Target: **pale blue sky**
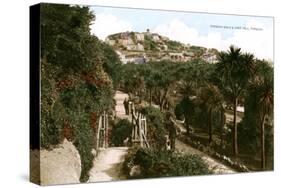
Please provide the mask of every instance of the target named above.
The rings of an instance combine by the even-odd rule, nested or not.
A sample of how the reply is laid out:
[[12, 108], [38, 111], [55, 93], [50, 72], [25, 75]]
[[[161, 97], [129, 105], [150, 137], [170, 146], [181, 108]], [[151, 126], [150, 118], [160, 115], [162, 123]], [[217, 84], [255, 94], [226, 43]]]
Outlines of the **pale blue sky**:
[[[91, 8], [97, 16], [95, 24], [93, 26], [93, 32], [99, 37], [103, 39], [107, 35], [118, 31], [119, 32], [126, 32], [120, 30], [128, 28], [128, 30], [143, 32], [148, 28], [152, 31], [160, 32], [160, 34], [165, 35], [174, 40], [178, 40], [185, 43], [195, 43], [195, 45], [204, 45], [204, 40], [207, 47], [212, 47], [224, 49], [224, 48], [237, 40], [238, 44], [243, 47], [248, 51], [259, 54], [263, 58], [273, 59], [273, 18], [269, 17], [247, 16], [228, 15], [203, 13], [185, 12], [171, 11], [149, 10], [140, 9], [120, 8], [106, 7], [92, 6]], [[259, 28], [263, 30], [249, 32], [244, 30], [214, 28], [210, 27], [210, 25], [229, 26], [250, 26]], [[186, 36], [190, 35], [190, 38], [187, 37], [183, 38], [183, 33], [178, 33], [177, 28], [176, 30], [177, 25], [182, 26], [178, 28], [186, 31]], [[119, 29], [108, 22], [113, 19], [114, 16], [114, 22], [124, 26]], [[255, 45], [256, 48], [267, 47], [266, 52], [259, 53], [260, 49], [254, 49]], [[251, 46], [245, 43], [243, 37], [246, 39], [250, 37], [249, 42], [255, 43]], [[104, 27], [104, 34], [103, 32], [101, 27]], [[111, 18], [107, 18], [110, 14]], [[245, 33], [248, 32], [248, 37]], [[170, 31], [164, 31], [164, 29]]]

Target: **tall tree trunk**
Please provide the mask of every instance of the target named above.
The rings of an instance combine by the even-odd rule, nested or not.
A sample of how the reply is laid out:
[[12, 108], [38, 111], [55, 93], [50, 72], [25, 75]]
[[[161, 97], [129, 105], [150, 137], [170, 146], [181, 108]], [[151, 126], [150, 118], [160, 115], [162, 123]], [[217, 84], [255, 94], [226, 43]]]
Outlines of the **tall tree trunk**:
[[160, 91], [156, 89], [155, 90], [156, 100], [155, 100], [160, 107], [161, 99], [161, 91]]
[[187, 133], [186, 131], [187, 137], [190, 137], [190, 129], [189, 124], [188, 117], [189, 116], [185, 115], [185, 123], [186, 129]]
[[208, 120], [208, 125], [209, 139], [209, 145], [212, 141], [212, 108], [209, 109]]
[[151, 107], [152, 103], [152, 89], [149, 89], [149, 104]]
[[163, 111], [164, 109], [164, 107], [168, 93], [168, 89], [165, 89], [165, 90], [162, 97], [161, 96], [160, 105], [160, 110]]
[[220, 121], [221, 125], [220, 136], [220, 147], [223, 148], [223, 134], [224, 130], [225, 118], [224, 112], [222, 109], [220, 112], [220, 119], [221, 123]]
[[238, 99], [236, 96], [234, 99], [233, 120], [233, 152], [235, 157], [239, 156], [238, 155], [238, 150], [237, 135], [237, 124], [236, 120], [237, 112], [237, 107]]
[[173, 124], [170, 129], [169, 134], [170, 141], [171, 143], [170, 142], [171, 146], [171, 151], [175, 151], [175, 147], [176, 133], [176, 129]]
[[266, 166], [265, 151], [265, 141], [264, 126], [265, 118], [265, 114], [263, 114], [263, 115], [260, 127], [261, 129], [261, 138], [260, 136], [261, 142], [261, 167], [264, 171]]

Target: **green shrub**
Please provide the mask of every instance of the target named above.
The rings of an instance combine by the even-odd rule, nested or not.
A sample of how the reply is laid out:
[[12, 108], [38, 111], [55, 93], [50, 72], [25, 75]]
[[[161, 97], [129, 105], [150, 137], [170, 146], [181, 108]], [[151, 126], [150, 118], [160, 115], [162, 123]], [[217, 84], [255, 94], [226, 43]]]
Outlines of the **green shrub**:
[[88, 121], [89, 117], [88, 119], [84, 119], [84, 121], [80, 121], [82, 122], [76, 127], [75, 132], [75, 139], [74, 144], [78, 151], [80, 155], [81, 163], [81, 171], [80, 180], [81, 182], [85, 182], [89, 179], [89, 175], [88, 173], [90, 169], [91, 169], [93, 165], [93, 161], [94, 157], [92, 153], [93, 145], [93, 132]]
[[125, 158], [125, 161], [123, 165], [123, 169], [128, 175], [130, 171], [130, 167], [132, 167], [135, 165], [139, 165], [141, 169], [141, 176], [132, 178], [149, 178], [160, 177], [181, 176], [202, 175], [211, 174], [212, 172], [208, 169], [208, 165], [197, 155], [189, 155], [182, 153], [163, 150], [159, 151], [159, 149], [148, 149], [140, 148], [131, 150]]
[[131, 136], [133, 125], [126, 119], [122, 119], [113, 127], [112, 132], [112, 143], [116, 146], [122, 146], [123, 144], [123, 142], [126, 138], [130, 138]]
[[82, 168], [80, 181], [85, 182], [89, 178], [88, 173], [93, 164], [93, 158], [92, 151], [94, 144], [96, 121], [91, 119], [91, 114], [100, 114], [102, 111], [111, 109], [113, 105], [113, 86], [117, 86], [119, 67], [121, 64], [117, 55], [111, 47], [98, 40], [98, 38], [90, 34], [90, 26], [95, 16], [88, 7], [62, 5], [42, 4], [41, 34], [42, 46], [41, 53], [41, 112], [41, 122], [40, 136], [41, 148], [49, 148], [60, 143], [64, 137], [73, 142], [80, 155]]
[[54, 145], [55, 145], [59, 144], [60, 140], [60, 135], [61, 127], [57, 124], [55, 122], [52, 118], [50, 114], [51, 113], [45, 112], [47, 113], [42, 113], [41, 118], [41, 127], [40, 132], [41, 130], [41, 135], [40, 139], [41, 139], [40, 143], [42, 148], [48, 148]]
[[144, 40], [145, 38], [144, 43], [144, 49], [150, 51], [155, 51], [153, 52], [158, 51], [159, 51], [157, 47], [157, 43], [156, 42], [152, 40], [151, 36], [149, 36], [145, 35]]
[[177, 176], [194, 175], [201, 175], [210, 174], [211, 172], [208, 168], [207, 164], [202, 160], [202, 158], [197, 155], [184, 155], [179, 153], [173, 155], [171, 160], [174, 165], [174, 170], [176, 170], [172, 173]]
[[180, 42], [169, 40], [168, 42], [167, 40], [167, 45], [169, 50], [179, 50], [183, 48], [182, 44]]
[[150, 106], [148, 107], [144, 107], [141, 111], [141, 113], [145, 115], [147, 119], [148, 128], [148, 140], [150, 140], [150, 144], [152, 147], [161, 148], [165, 147], [166, 140], [165, 135], [167, 135], [168, 134], [164, 123], [164, 116], [160, 109]]

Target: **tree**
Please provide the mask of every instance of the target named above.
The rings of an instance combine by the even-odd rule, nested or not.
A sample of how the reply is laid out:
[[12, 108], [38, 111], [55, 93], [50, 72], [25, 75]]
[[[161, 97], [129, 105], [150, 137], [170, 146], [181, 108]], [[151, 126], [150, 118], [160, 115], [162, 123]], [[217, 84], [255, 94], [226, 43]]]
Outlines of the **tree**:
[[176, 107], [175, 109], [175, 113], [177, 116], [177, 118], [182, 115], [184, 116], [184, 121], [187, 133], [186, 131], [186, 133], [189, 138], [190, 134], [190, 126], [191, 118], [194, 113], [194, 105], [192, 101], [189, 97], [184, 97]]
[[112, 81], [114, 88], [117, 88], [121, 77], [120, 75], [121, 69], [121, 65], [122, 65], [118, 55], [111, 46], [101, 41], [100, 42], [100, 47], [103, 59], [103, 67], [105, 71], [110, 77]]
[[268, 120], [269, 120], [273, 113], [273, 105], [274, 101], [273, 90], [273, 73], [272, 68], [265, 62], [261, 61], [257, 63], [259, 67], [258, 66], [257, 74], [255, 78], [250, 87], [250, 96], [255, 98], [258, 109], [258, 110], [257, 114], [259, 118], [258, 121], [260, 129], [260, 134], [261, 154], [261, 169], [265, 169], [266, 165], [265, 152], [265, 125]]
[[[215, 113], [219, 113], [220, 115], [224, 112], [223, 103], [223, 97], [219, 90], [216, 86], [209, 83], [208, 84], [207, 82], [205, 87], [201, 89], [200, 96], [200, 100], [205, 104], [207, 108], [208, 118], [208, 123], [207, 121], [209, 136], [209, 143], [213, 142], [212, 141], [213, 123], [213, 114]], [[222, 118], [221, 116], [220, 121], [223, 121], [223, 117]]]
[[254, 60], [254, 56], [251, 54], [241, 52], [241, 48], [237, 48], [231, 45], [227, 52], [220, 52], [218, 55], [218, 62], [216, 66], [216, 72], [218, 73], [217, 78], [219, 81], [219, 86], [226, 96], [231, 98], [233, 106], [233, 152], [236, 157], [238, 155], [237, 132], [237, 123], [236, 119], [237, 113], [238, 98], [241, 96], [249, 82], [249, 80], [252, 76], [254, 71], [254, 65], [253, 67]]
[[131, 63], [127, 63], [129, 64], [122, 65], [121, 73], [122, 77], [122, 87], [125, 91], [126, 92], [130, 94], [128, 95], [135, 94], [136, 94], [139, 89], [140, 87], [141, 89], [141, 75], [140, 75], [138, 67], [139, 65]]
[[[168, 108], [171, 102], [171, 93], [174, 89], [177, 78], [174, 73], [176, 69], [174, 68], [178, 65], [176, 63], [172, 63], [165, 61], [162, 61], [158, 62], [151, 62], [146, 65], [150, 67], [150, 75], [146, 74], [144, 78], [147, 88], [151, 93], [152, 99], [155, 104], [158, 104], [161, 110], [163, 111], [163, 110]], [[152, 90], [153, 87], [153, 92]]]
[[[112, 132], [112, 142], [114, 145], [115, 146], [123, 146], [124, 144], [124, 140], [128, 138], [131, 138], [132, 131], [133, 127], [133, 124], [126, 119], [122, 119], [113, 127]], [[128, 139], [130, 140], [132, 139]]]
[[40, 136], [42, 148], [48, 148], [52, 145], [58, 144], [64, 137], [72, 140], [80, 155], [81, 161], [81, 170], [80, 181], [86, 182], [89, 176], [88, 173], [92, 166], [94, 157], [92, 153], [94, 136], [95, 136], [95, 127], [97, 120], [91, 117], [92, 114], [99, 115], [101, 111], [111, 109], [113, 104], [113, 86], [111, 78], [113, 78], [111, 69], [103, 65], [113, 63], [116, 59], [109, 57], [110, 53], [106, 54], [103, 53], [113, 50], [100, 48], [102, 44], [95, 36], [90, 33], [90, 25], [94, 20], [95, 17], [88, 7], [50, 4], [43, 4], [41, 7], [41, 21], [40, 23], [41, 35], [41, 129]]

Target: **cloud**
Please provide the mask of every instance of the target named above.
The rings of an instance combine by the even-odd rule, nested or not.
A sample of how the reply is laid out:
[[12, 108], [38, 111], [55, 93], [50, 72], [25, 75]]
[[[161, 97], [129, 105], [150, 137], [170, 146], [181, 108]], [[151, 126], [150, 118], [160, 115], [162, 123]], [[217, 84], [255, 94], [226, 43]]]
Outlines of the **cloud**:
[[96, 35], [99, 39], [103, 40], [109, 35], [120, 32], [130, 31], [134, 30], [131, 28], [133, 28], [132, 24], [124, 20], [119, 19], [115, 16], [111, 14], [107, 14], [99, 13], [101, 14], [96, 14], [96, 19], [94, 23], [94, 24], [91, 25], [91, 33]]
[[216, 48], [221, 47], [221, 42], [222, 38], [220, 33], [216, 33], [210, 32], [207, 36], [199, 35], [198, 29], [187, 26], [184, 22], [183, 22], [179, 20], [175, 19], [170, 22], [166, 24], [162, 24], [157, 26], [153, 29], [153, 32], [169, 37], [170, 39], [193, 45], [203, 46], [211, 48], [212, 47]]
[[263, 30], [252, 30], [254, 29], [246, 30], [240, 29], [234, 30], [232, 36], [223, 40], [221, 32], [225, 31], [222, 29], [208, 33], [208, 35], [200, 35], [197, 29], [190, 27], [183, 22], [177, 19], [174, 19], [168, 23], [162, 24], [155, 27], [152, 31], [168, 37], [173, 40], [174, 40], [193, 45], [203, 46], [209, 48], [215, 48], [219, 50], [227, 50], [232, 44], [238, 47], [242, 48], [243, 51], [253, 53], [256, 57], [261, 58], [269, 59], [273, 60], [273, 28], [271, 27], [268, 28], [263, 24], [255, 20], [251, 20], [247, 22], [245, 26], [248, 28], [259, 28]]
[[250, 20], [250, 21], [246, 23], [246, 27], [249, 28], [259, 28], [263, 30], [255, 30], [251, 29], [246, 31], [240, 30], [234, 31], [233, 36], [228, 38], [224, 41], [224, 49], [227, 45], [231, 44], [234, 44], [239, 47], [241, 47], [244, 51], [253, 53], [256, 56], [260, 58], [270, 59], [273, 60], [273, 27], [268, 27], [268, 28], [263, 24], [254, 20]]
[[[160, 24], [151, 29], [152, 32], [157, 33], [161, 35], [169, 37], [170, 39], [193, 45], [202, 46], [209, 48], [215, 48], [219, 50], [227, 50], [232, 44], [238, 47], [242, 48], [243, 51], [253, 53], [256, 57], [268, 59], [273, 60], [273, 26], [267, 27], [262, 23], [253, 18], [253, 19], [248, 21], [245, 25], [245, 27], [250, 28], [261, 28], [262, 30], [251, 30], [236, 29], [232, 31], [232, 35], [227, 38], [222, 38], [222, 32], [225, 32], [225, 30], [221, 28], [214, 28], [206, 35], [200, 34], [198, 29], [193, 27], [188, 26], [186, 23], [178, 19], [174, 19], [166, 23]], [[94, 23], [91, 27], [91, 32], [96, 35], [99, 39], [104, 40], [108, 35], [120, 32], [133, 31], [133, 24], [112, 14], [108, 13], [96, 13], [96, 19]]]
[[166, 24], [162, 24], [157, 26], [153, 29], [153, 32], [169, 37], [171, 39], [179, 41], [186, 43], [188, 43], [193, 40], [191, 39], [198, 38], [198, 32], [196, 29], [188, 27], [186, 24], [176, 19], [175, 19], [170, 22]]

